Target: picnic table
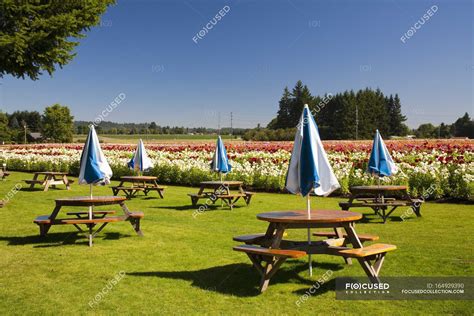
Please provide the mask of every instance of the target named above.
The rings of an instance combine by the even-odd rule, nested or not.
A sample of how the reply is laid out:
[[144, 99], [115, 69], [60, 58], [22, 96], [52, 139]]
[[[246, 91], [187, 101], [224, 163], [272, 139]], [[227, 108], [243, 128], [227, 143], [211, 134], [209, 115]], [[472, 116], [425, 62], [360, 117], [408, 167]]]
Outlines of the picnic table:
[[[107, 224], [115, 222], [129, 221], [137, 234], [143, 236], [140, 226], [140, 221], [144, 216], [143, 212], [131, 212], [125, 204], [126, 197], [108, 196], [97, 196], [93, 197], [87, 196], [80, 196], [78, 197], [72, 197], [57, 199], [55, 201], [56, 205], [51, 214], [38, 216], [33, 222], [39, 226], [41, 236], [45, 236], [53, 225], [62, 225], [67, 224], [72, 225], [80, 232], [85, 234], [89, 240], [89, 246], [92, 246], [92, 240]], [[93, 217], [89, 219], [89, 207], [102, 206], [107, 206], [110, 205], [120, 205], [124, 214], [116, 216], [108, 216], [117, 213], [113, 210], [93, 210]], [[60, 210], [64, 207], [80, 207], [84, 209], [77, 211], [71, 211], [65, 213], [72, 217], [57, 219]], [[88, 229], [85, 231], [78, 225], [85, 225]], [[101, 226], [94, 232], [93, 230], [97, 224]]]
[[[161, 198], [164, 198], [163, 192], [166, 187], [158, 185], [157, 181], [157, 177], [153, 176], [123, 176], [120, 178], [121, 182], [118, 186], [111, 186], [111, 188], [115, 197], [120, 191], [124, 192], [128, 199], [135, 197], [138, 192], [143, 192], [147, 196], [149, 191], [156, 191]], [[125, 186], [124, 183], [131, 183], [131, 186]]]
[[[35, 185], [39, 185], [44, 187], [44, 191], [48, 191], [50, 186], [55, 187], [62, 184], [66, 185], [67, 190], [69, 190], [71, 185], [74, 181], [67, 178], [67, 173], [61, 172], [56, 172], [41, 171], [37, 172], [34, 172], [33, 179], [31, 180], [22, 180], [30, 185], [30, 189], [34, 189]], [[41, 175], [44, 176], [43, 179], [39, 179]]]
[[[387, 244], [374, 244], [364, 247], [362, 242], [376, 240], [378, 236], [364, 235], [357, 235], [354, 223], [362, 218], [361, 214], [353, 212], [337, 210], [312, 210], [309, 218], [307, 211], [296, 211], [286, 211], [262, 213], [256, 215], [258, 219], [269, 223], [266, 233], [239, 236], [233, 237], [234, 241], [242, 242], [246, 244], [232, 248], [236, 251], [243, 252], [247, 254], [254, 266], [261, 275], [260, 288], [261, 292], [265, 291], [271, 278], [286, 259], [303, 257], [309, 254], [321, 254], [341, 256], [345, 259], [346, 263], [351, 264], [351, 258], [357, 259], [367, 275], [372, 282], [379, 282], [379, 274], [386, 252], [396, 250], [396, 246]], [[286, 229], [308, 229], [310, 228], [332, 228], [333, 232], [320, 232], [313, 235], [331, 237], [325, 240], [308, 243], [308, 240], [295, 241], [283, 239]]]
[[1, 180], [5, 180], [10, 174], [9, 172], [4, 170], [0, 169], [0, 178]]
[[374, 185], [372, 186], [356, 186], [350, 187], [351, 194], [348, 201], [338, 203], [343, 210], [348, 210], [355, 207], [368, 207], [374, 210], [375, 214], [379, 215], [385, 224], [387, 218], [399, 207], [404, 206], [408, 206], [412, 208], [417, 217], [421, 217], [420, 207], [424, 200], [411, 198], [408, 192], [407, 186], [399, 185]]
[[193, 206], [196, 206], [200, 199], [206, 199], [206, 204], [208, 201], [213, 204], [219, 199], [221, 199], [232, 210], [234, 206], [241, 198], [245, 201], [246, 205], [249, 205], [252, 197], [255, 193], [251, 192], [245, 191], [242, 181], [204, 181], [200, 183], [200, 188], [197, 194], [189, 194]]

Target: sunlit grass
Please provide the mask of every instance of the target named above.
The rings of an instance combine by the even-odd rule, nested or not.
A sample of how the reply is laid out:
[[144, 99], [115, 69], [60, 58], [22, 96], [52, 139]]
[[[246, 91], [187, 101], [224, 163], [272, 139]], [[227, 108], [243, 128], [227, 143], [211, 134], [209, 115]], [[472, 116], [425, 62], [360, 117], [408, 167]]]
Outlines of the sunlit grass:
[[[51, 213], [55, 198], [88, 194], [88, 186], [78, 186], [76, 181], [71, 190], [19, 191], [1, 211], [2, 217], [0, 224], [0, 313], [5, 314], [57, 314], [112, 313], [135, 314], [141, 313], [170, 314], [206, 313], [213, 314], [413, 314], [469, 314], [473, 307], [472, 301], [336, 301], [334, 287], [334, 277], [365, 275], [358, 263], [347, 267], [341, 258], [328, 256], [314, 256], [314, 278], [308, 277], [307, 258], [287, 262], [272, 280], [267, 291], [260, 295], [257, 289], [259, 277], [246, 256], [232, 251], [232, 235], [262, 232], [266, 229], [266, 223], [256, 220], [255, 214], [265, 211], [303, 208], [305, 204], [302, 198], [283, 194], [257, 194], [249, 207], [237, 207], [232, 211], [220, 207], [195, 217], [187, 193], [195, 192], [198, 188], [168, 186], [163, 201], [152, 192], [148, 198], [141, 196], [126, 203], [131, 210], [142, 210], [145, 214], [142, 227], [145, 237], [138, 237], [127, 222], [111, 224], [95, 239], [94, 247], [88, 248], [86, 239], [76, 234], [73, 226], [53, 227], [49, 236], [43, 239], [38, 237], [39, 229], [32, 221], [36, 216]], [[411, 217], [404, 221], [399, 218], [403, 210], [394, 213], [385, 225], [368, 210], [364, 211], [367, 219], [357, 225], [357, 232], [380, 235], [380, 241], [397, 245], [399, 249], [388, 254], [381, 273], [382, 276], [473, 276], [473, 245], [472, 228], [474, 218], [472, 205], [426, 203], [422, 208], [423, 218]], [[333, 270], [332, 279], [298, 308], [295, 303], [327, 270]], [[2, 197], [23, 179], [31, 178], [30, 174], [14, 172], [6, 181], [0, 183], [0, 193]], [[126, 274], [92, 309], [88, 303], [122, 270]], [[314, 208], [337, 209], [338, 198], [317, 198], [313, 200]], [[94, 187], [94, 193], [98, 195], [111, 195], [109, 187]], [[288, 238], [304, 238], [304, 231], [290, 231]]]

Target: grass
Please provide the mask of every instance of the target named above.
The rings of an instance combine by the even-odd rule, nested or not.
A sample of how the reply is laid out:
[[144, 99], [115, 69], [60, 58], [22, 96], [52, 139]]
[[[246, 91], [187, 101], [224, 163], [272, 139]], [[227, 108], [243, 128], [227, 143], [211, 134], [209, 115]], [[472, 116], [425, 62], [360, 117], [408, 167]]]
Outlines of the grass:
[[[99, 137], [100, 141], [104, 143], [136, 143], [140, 138], [145, 142], [153, 142], [182, 141], [187, 141], [194, 142], [214, 140], [215, 142], [217, 135], [206, 135], [171, 134], [144, 134], [124, 135], [104, 134], [100, 134]], [[74, 135], [74, 142], [84, 142], [87, 135]], [[228, 140], [232, 140], [236, 139], [235, 136], [227, 135], [221, 135], [222, 138]], [[239, 140], [241, 138], [236, 138]]]
[[[244, 254], [232, 251], [234, 235], [265, 231], [266, 224], [255, 219], [256, 213], [272, 210], [299, 209], [305, 206], [303, 199], [291, 195], [258, 193], [249, 207], [236, 207], [233, 211], [217, 208], [193, 218], [194, 211], [186, 194], [197, 190], [194, 188], [171, 186], [165, 191], [165, 199], [141, 196], [126, 203], [131, 210], [145, 211], [142, 227], [145, 237], [138, 237], [127, 222], [111, 224], [97, 237], [93, 248], [87, 247], [86, 239], [76, 234], [71, 226], [55, 226], [45, 239], [38, 238], [38, 227], [31, 222], [36, 216], [51, 213], [55, 198], [88, 194], [88, 186], [78, 186], [76, 181], [71, 190], [52, 189], [48, 192], [23, 190], [17, 193], [3, 209], [0, 224], [0, 314], [110, 314], [115, 313], [136, 314], [324, 314], [470, 314], [473, 309], [472, 301], [339, 301], [335, 299], [334, 278], [340, 276], [363, 276], [363, 271], [357, 263], [347, 267], [339, 257], [315, 256], [314, 278], [308, 278], [306, 258], [288, 261], [272, 280], [266, 293], [259, 295], [257, 289], [259, 277]], [[473, 276], [473, 242], [472, 225], [474, 221], [472, 205], [426, 203], [422, 208], [423, 218], [411, 217], [404, 221], [399, 220], [402, 210], [396, 211], [384, 226], [370, 211], [365, 211], [365, 220], [357, 225], [358, 232], [378, 234], [381, 242], [396, 244], [399, 249], [388, 254], [382, 270], [382, 276]], [[333, 270], [332, 280], [321, 287], [317, 292], [298, 308], [295, 303], [327, 270]], [[15, 172], [5, 181], [0, 183], [0, 196], [5, 196], [20, 180], [31, 178], [29, 174]], [[92, 309], [88, 303], [121, 271], [125, 272], [124, 276]], [[338, 198], [316, 198], [312, 204], [319, 209], [337, 209]], [[94, 187], [95, 195], [110, 195], [111, 191], [108, 187]], [[304, 231], [290, 231], [288, 238], [304, 237]]]

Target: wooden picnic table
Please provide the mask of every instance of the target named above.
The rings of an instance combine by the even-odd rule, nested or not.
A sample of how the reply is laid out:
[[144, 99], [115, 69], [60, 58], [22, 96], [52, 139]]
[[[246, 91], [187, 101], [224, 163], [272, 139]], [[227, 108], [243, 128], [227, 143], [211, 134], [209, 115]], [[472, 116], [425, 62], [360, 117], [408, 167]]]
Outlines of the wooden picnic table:
[[[129, 221], [138, 235], [142, 236], [143, 234], [140, 228], [140, 221], [144, 216], [143, 212], [131, 212], [125, 204], [126, 198], [114, 196], [81, 196], [77, 197], [72, 197], [57, 199], [55, 201], [56, 205], [51, 214], [38, 216], [33, 222], [39, 226], [41, 236], [45, 236], [53, 225], [60, 225], [69, 224], [73, 226], [88, 237], [89, 241], [89, 246], [92, 246], [92, 240], [108, 223], [125, 221]], [[108, 205], [120, 205], [124, 214], [119, 216], [108, 216], [116, 213], [112, 210], [93, 210], [92, 219], [89, 216], [89, 207], [102, 206]], [[60, 210], [64, 207], [83, 207], [81, 211], [68, 212], [65, 214], [75, 217], [57, 219]], [[85, 231], [78, 225], [85, 225], [88, 231]], [[95, 226], [100, 224], [100, 227], [94, 232], [93, 230]]]
[[200, 199], [206, 199], [206, 203], [208, 202], [214, 204], [220, 198], [232, 210], [237, 201], [241, 198], [245, 201], [246, 205], [249, 205], [252, 197], [255, 193], [247, 191], [244, 189], [242, 181], [204, 181], [200, 183], [200, 188], [197, 194], [189, 194], [193, 206], [196, 206]]
[[[377, 236], [361, 235], [361, 238], [356, 232], [354, 223], [362, 218], [361, 214], [353, 212], [337, 210], [318, 210], [312, 211], [309, 217], [307, 211], [286, 211], [262, 213], [256, 215], [258, 219], [269, 223], [266, 233], [233, 237], [235, 241], [244, 242], [244, 245], [234, 247], [234, 250], [246, 253], [261, 276], [260, 291], [265, 291], [271, 278], [286, 259], [291, 258], [299, 258], [309, 254], [318, 254], [335, 255], [343, 257], [347, 263], [351, 265], [351, 258], [356, 258], [359, 262], [367, 275], [372, 282], [379, 282], [379, 273], [386, 252], [396, 249], [394, 245], [376, 244], [364, 247], [362, 242], [379, 239]], [[309, 243], [305, 240], [296, 241], [283, 239], [286, 229], [310, 229], [312, 228], [332, 228], [334, 232], [314, 235], [321, 236], [329, 236], [333, 238]]]
[[371, 186], [356, 186], [350, 187], [351, 194], [348, 201], [338, 203], [343, 210], [348, 210], [354, 207], [368, 207], [374, 210], [375, 214], [379, 215], [385, 224], [387, 218], [399, 207], [404, 206], [408, 206], [412, 208], [414, 213], [419, 217], [421, 214], [420, 208], [423, 201], [419, 199], [414, 199], [410, 197], [407, 186], [399, 185], [375, 185]]
[[[128, 199], [135, 197], [138, 192], [143, 192], [147, 196], [149, 191], [156, 191], [161, 198], [164, 198], [163, 192], [166, 187], [158, 185], [157, 181], [157, 177], [153, 176], [122, 176], [120, 184], [117, 186], [111, 186], [111, 188], [115, 197], [120, 191], [124, 192]], [[131, 186], [125, 186], [124, 183], [131, 183]]]
[[[34, 172], [33, 179], [31, 180], [22, 180], [30, 185], [30, 189], [34, 189], [35, 185], [39, 185], [44, 187], [44, 191], [48, 191], [50, 186], [55, 187], [62, 184], [66, 185], [66, 189], [69, 190], [71, 185], [74, 181], [67, 178], [67, 173], [63, 172], [58, 172], [41, 171], [37, 172]], [[41, 175], [44, 176], [43, 179], [39, 179]]]

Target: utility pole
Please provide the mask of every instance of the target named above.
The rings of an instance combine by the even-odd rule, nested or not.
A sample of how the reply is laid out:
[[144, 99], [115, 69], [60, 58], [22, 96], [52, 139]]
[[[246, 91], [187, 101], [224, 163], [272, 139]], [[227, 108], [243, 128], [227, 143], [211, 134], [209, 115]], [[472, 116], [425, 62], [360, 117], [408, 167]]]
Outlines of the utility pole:
[[355, 138], [357, 141], [358, 137], [358, 126], [359, 122], [358, 115], [358, 106], [356, 102], [356, 125]]
[[24, 129], [24, 144], [28, 143], [27, 142], [27, 126], [25, 121], [24, 123], [24, 127], [23, 125]]
[[220, 123], [220, 112], [218, 112], [218, 133], [220, 136], [220, 128], [221, 130]]
[[230, 134], [233, 135], [233, 112], [230, 113], [230, 117], [231, 129]]

